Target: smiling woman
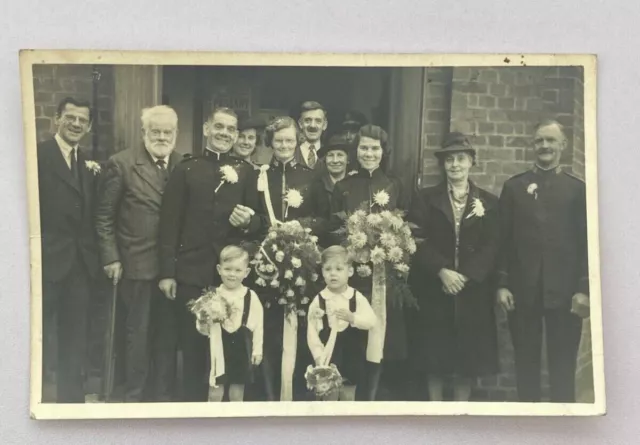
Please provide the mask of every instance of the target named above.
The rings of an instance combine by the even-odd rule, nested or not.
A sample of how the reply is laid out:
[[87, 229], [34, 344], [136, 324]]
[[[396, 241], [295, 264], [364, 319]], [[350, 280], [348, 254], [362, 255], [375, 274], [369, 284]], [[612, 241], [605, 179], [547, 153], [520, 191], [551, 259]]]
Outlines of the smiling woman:
[[427, 239], [419, 248], [412, 264], [410, 280], [421, 309], [411, 327], [412, 366], [416, 371], [426, 377], [430, 400], [443, 401], [444, 378], [453, 377], [454, 400], [469, 401], [472, 378], [497, 373], [497, 343], [490, 274], [494, 266], [497, 248], [497, 197], [479, 188], [469, 180], [469, 170], [475, 163], [476, 151], [462, 133], [450, 133], [436, 154], [440, 165], [444, 170], [446, 178], [441, 184], [421, 190], [412, 204], [409, 220], [422, 229], [422, 236]]

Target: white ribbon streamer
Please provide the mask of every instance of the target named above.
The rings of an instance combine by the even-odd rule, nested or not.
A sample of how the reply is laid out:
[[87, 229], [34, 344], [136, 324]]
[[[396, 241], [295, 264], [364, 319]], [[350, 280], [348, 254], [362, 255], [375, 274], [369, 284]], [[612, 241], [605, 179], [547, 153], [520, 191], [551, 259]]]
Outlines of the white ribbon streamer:
[[329, 366], [331, 362], [332, 355], [334, 350], [338, 332], [337, 328], [331, 328], [329, 337], [327, 342], [324, 348], [321, 358], [320, 366]]
[[372, 293], [371, 306], [377, 318], [377, 324], [369, 331], [366, 355], [367, 361], [374, 363], [380, 363], [383, 358], [383, 354], [386, 331], [386, 273], [385, 264], [373, 264], [372, 285]]
[[297, 315], [293, 312], [287, 313], [285, 308], [283, 327], [283, 345], [281, 373], [281, 388], [280, 401], [293, 401], [293, 375], [295, 366], [297, 347], [297, 334], [298, 322]]
[[269, 190], [268, 181], [267, 171], [269, 167], [267, 166], [262, 166], [258, 177], [257, 184], [257, 190], [263, 193], [267, 209], [269, 220], [271, 226], [275, 225], [278, 221], [275, 216]]
[[209, 379], [209, 386], [212, 387], [217, 388], [218, 386], [216, 382], [217, 377], [219, 377], [225, 374], [225, 369], [224, 348], [222, 340], [222, 328], [220, 323], [213, 323], [210, 328], [210, 347], [211, 367]]

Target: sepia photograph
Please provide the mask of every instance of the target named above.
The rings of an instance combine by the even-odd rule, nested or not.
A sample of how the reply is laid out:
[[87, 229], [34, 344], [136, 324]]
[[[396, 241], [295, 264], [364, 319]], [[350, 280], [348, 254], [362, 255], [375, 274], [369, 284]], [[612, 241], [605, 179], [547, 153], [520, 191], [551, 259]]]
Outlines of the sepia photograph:
[[283, 54], [25, 50], [20, 53], [31, 253], [31, 417], [37, 419], [300, 416], [485, 415], [605, 415], [605, 402], [599, 250], [595, 55], [481, 55]]

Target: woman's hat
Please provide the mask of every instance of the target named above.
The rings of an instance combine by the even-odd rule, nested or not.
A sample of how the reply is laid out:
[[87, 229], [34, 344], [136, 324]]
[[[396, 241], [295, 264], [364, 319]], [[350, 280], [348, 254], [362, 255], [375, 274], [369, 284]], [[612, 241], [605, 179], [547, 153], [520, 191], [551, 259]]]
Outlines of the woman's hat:
[[328, 153], [335, 150], [339, 150], [343, 151], [348, 154], [355, 149], [355, 145], [348, 142], [347, 137], [341, 134], [336, 134], [330, 138], [327, 144], [322, 146], [318, 153], [319, 157], [324, 157]]
[[248, 129], [252, 129], [261, 130], [265, 128], [267, 124], [265, 120], [258, 116], [253, 117], [247, 117], [239, 121], [238, 126], [238, 131], [243, 131]]
[[450, 153], [463, 152], [470, 153], [475, 160], [476, 152], [466, 136], [459, 132], [450, 132], [445, 138], [440, 148], [434, 152], [434, 155], [439, 158]]

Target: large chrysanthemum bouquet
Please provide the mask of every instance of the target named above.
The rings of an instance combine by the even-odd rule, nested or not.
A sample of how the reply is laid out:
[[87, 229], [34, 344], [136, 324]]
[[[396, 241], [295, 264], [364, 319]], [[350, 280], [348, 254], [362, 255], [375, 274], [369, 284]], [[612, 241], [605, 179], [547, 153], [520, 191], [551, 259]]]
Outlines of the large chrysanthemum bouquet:
[[[383, 279], [386, 284], [390, 301], [393, 305], [408, 306], [415, 306], [416, 302], [406, 282], [409, 272], [409, 265], [411, 257], [416, 251], [417, 247], [412, 232], [410, 224], [403, 219], [405, 213], [400, 210], [383, 210], [379, 212], [371, 212], [371, 207], [364, 202], [360, 208], [350, 214], [343, 213], [339, 215], [345, 222], [343, 226], [339, 231], [345, 238], [344, 244], [356, 263], [356, 273], [362, 278], [371, 277], [379, 282]], [[374, 204], [382, 208], [388, 203], [388, 194], [385, 199], [386, 192], [382, 191], [374, 195]], [[385, 275], [374, 275], [372, 267], [384, 265]]]
[[251, 262], [258, 276], [256, 283], [260, 287], [272, 289], [276, 292], [264, 292], [269, 296], [264, 303], [267, 308], [274, 304], [284, 306], [287, 313], [294, 313], [302, 317], [306, 315], [310, 300], [307, 290], [310, 283], [318, 280], [317, 268], [320, 261], [320, 252], [317, 245], [318, 238], [311, 233], [311, 229], [303, 227], [297, 220], [277, 224], [271, 227], [266, 238]]

